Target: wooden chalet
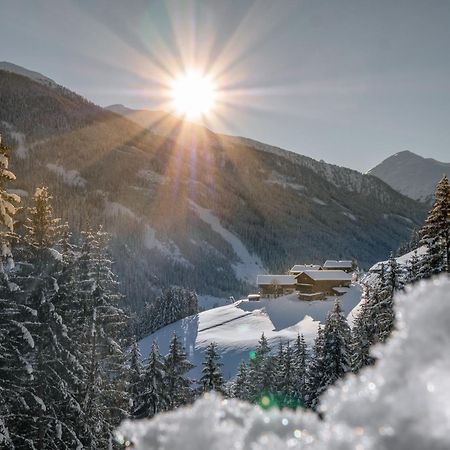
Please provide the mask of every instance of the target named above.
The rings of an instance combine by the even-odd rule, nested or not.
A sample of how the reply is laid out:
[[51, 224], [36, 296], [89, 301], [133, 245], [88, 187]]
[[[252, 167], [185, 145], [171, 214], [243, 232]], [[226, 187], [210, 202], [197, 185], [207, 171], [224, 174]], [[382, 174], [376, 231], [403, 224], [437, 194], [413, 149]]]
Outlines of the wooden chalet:
[[257, 275], [257, 284], [261, 294], [264, 295], [282, 295], [290, 293], [295, 292], [296, 288], [296, 279], [294, 275]]
[[309, 300], [323, 299], [328, 296], [333, 296], [342, 295], [346, 290], [342, 288], [348, 288], [352, 280], [352, 275], [342, 270], [307, 270], [296, 275], [296, 288], [300, 299]]

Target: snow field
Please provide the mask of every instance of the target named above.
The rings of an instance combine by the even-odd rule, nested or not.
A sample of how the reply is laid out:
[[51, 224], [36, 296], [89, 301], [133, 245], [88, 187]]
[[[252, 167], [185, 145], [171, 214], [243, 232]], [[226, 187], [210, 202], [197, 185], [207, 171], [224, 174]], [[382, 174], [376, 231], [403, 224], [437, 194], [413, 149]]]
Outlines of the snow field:
[[403, 449], [414, 450], [441, 450], [450, 448], [450, 404], [449, 400], [450, 384], [450, 326], [450, 279], [443, 274], [440, 278], [420, 283], [397, 297], [397, 329], [386, 344], [376, 347], [374, 353], [380, 358], [375, 366], [366, 368], [358, 375], [349, 375], [326, 393], [322, 401], [323, 422], [312, 412], [277, 410], [264, 411], [259, 407], [233, 399], [226, 400], [214, 395], [205, 396], [190, 406], [156, 416], [153, 420], [124, 422], [117, 433], [120, 440], [131, 440], [137, 450], [231, 450], [289, 449], [338, 450], [356, 449], [373, 450]]
[[[200, 375], [204, 351], [211, 342], [215, 342], [222, 359], [224, 377], [228, 379], [234, 376], [241, 361], [248, 358], [248, 353], [256, 348], [258, 340], [263, 332], [273, 348], [281, 341], [285, 342], [295, 340], [298, 333], [303, 333], [308, 344], [312, 344], [316, 334], [319, 323], [324, 323], [328, 312], [334, 305], [334, 296], [326, 300], [310, 301], [300, 301], [295, 294], [291, 294], [274, 299], [268, 299], [264, 298], [259, 301], [240, 300], [232, 304], [199, 313], [169, 325], [146, 337], [139, 342], [140, 351], [143, 358], [147, 357], [154, 339], [158, 344], [162, 354], [167, 354], [171, 336], [176, 333], [183, 343], [190, 361], [196, 366], [188, 375], [196, 380]], [[340, 297], [344, 314], [349, 315], [354, 308], [358, 305], [361, 299], [362, 290], [360, 286], [355, 284], [350, 287], [344, 295]]]

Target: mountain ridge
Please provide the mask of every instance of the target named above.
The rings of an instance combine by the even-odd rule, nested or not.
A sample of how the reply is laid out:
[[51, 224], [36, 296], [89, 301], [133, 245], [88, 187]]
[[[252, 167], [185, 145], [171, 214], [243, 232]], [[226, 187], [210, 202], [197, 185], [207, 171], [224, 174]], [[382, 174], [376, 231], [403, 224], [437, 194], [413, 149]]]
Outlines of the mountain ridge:
[[373, 168], [368, 171], [368, 174], [378, 177], [399, 192], [413, 199], [426, 203], [430, 203], [432, 199], [437, 184], [444, 174], [450, 177], [450, 163], [445, 163], [432, 158], [427, 158], [407, 150], [405, 150], [394, 154], [384, 160]]
[[[11, 165], [18, 178], [14, 188], [31, 195], [35, 187], [46, 184], [55, 195], [55, 212], [71, 224], [75, 237], [85, 225], [104, 225], [112, 235], [111, 249], [123, 291], [132, 310], [138, 311], [166, 286], [179, 285], [195, 289], [200, 293], [221, 297], [236, 296], [254, 289], [253, 272], [240, 271], [241, 264], [261, 264], [261, 270], [282, 272], [297, 262], [321, 262], [325, 259], [356, 258], [364, 268], [380, 259], [409, 237], [412, 228], [421, 223], [425, 213], [424, 207], [398, 193], [376, 178], [284, 151], [261, 151], [241, 140], [178, 124], [168, 137], [153, 132], [122, 116], [102, 108], [66, 89], [51, 88], [21, 75], [0, 70], [0, 131], [13, 151]], [[159, 130], [169, 130], [164, 123]]]

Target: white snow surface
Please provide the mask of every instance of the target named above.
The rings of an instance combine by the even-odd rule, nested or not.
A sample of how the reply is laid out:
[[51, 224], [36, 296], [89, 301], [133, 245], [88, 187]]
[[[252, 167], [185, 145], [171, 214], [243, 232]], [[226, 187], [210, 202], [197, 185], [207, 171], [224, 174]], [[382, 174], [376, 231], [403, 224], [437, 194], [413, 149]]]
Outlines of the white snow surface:
[[198, 301], [199, 309], [200, 311], [204, 311], [215, 308], [227, 305], [229, 305], [231, 302], [229, 298], [215, 297], [217, 296], [207, 295], [198, 295]]
[[[395, 258], [397, 262], [400, 266], [408, 266], [413, 256], [415, 251], [414, 250], [405, 254]], [[378, 262], [372, 266], [369, 270], [370, 271], [374, 271], [379, 270], [381, 269], [381, 265], [387, 266], [388, 262], [388, 260], [384, 261]], [[428, 246], [424, 245], [417, 249], [417, 253], [418, 257], [423, 257], [427, 252], [427, 247]]]
[[126, 216], [132, 219], [137, 219], [136, 215], [132, 210], [125, 206], [117, 202], [111, 202], [107, 200], [105, 200], [105, 213], [106, 215], [111, 217]]
[[206, 223], [227, 242], [229, 243], [240, 262], [237, 262], [232, 265], [237, 278], [243, 281], [247, 281], [254, 286], [257, 275], [266, 273], [266, 270], [260, 258], [256, 255], [251, 254], [239, 238], [221, 225], [220, 220], [207, 209], [203, 208], [192, 201], [190, 201], [191, 206], [201, 220]]
[[117, 433], [120, 440], [131, 440], [137, 450], [241, 450], [284, 449], [335, 450], [361, 449], [366, 450], [441, 450], [450, 448], [450, 404], [449, 400], [450, 384], [450, 326], [450, 279], [444, 275], [437, 279], [419, 283], [397, 298], [397, 329], [386, 344], [376, 347], [374, 352], [380, 359], [374, 366], [366, 368], [358, 375], [349, 375], [326, 393], [321, 401], [324, 420], [319, 420], [313, 412], [272, 409], [268, 411], [237, 400], [224, 400], [214, 394], [205, 396], [190, 406], [156, 416], [153, 420], [124, 422]]
[[80, 173], [76, 170], [67, 170], [62, 166], [51, 163], [46, 164], [47, 169], [61, 177], [64, 183], [70, 186], [77, 187], [84, 187], [88, 181], [81, 177]]
[[[222, 358], [224, 376], [228, 379], [234, 376], [241, 361], [248, 358], [249, 352], [255, 349], [263, 331], [268, 340], [270, 345], [276, 347], [280, 341], [286, 342], [296, 339], [298, 333], [303, 333], [307, 342], [311, 345], [316, 334], [319, 323], [324, 323], [327, 313], [334, 306], [335, 297], [331, 297], [325, 300], [309, 301], [299, 300], [296, 294], [292, 294], [273, 299], [263, 298], [259, 301], [240, 300], [232, 304], [205, 311], [181, 320], [167, 326], [146, 337], [139, 342], [141, 354], [144, 359], [148, 356], [152, 343], [156, 340], [162, 353], [167, 353], [170, 340], [175, 332], [182, 341], [191, 362], [196, 366], [189, 374], [194, 380], [199, 378], [205, 349], [212, 342], [216, 343]], [[360, 303], [362, 290], [360, 286], [355, 284], [351, 286], [343, 296], [339, 297], [345, 314], [349, 314]]]
[[156, 230], [146, 223], [145, 228], [144, 244], [149, 250], [155, 249], [173, 261], [183, 265], [190, 266], [191, 264], [182, 254], [180, 250], [176, 244], [172, 240], [168, 239], [165, 241], [158, 239]]
[[[4, 126], [8, 129], [8, 132], [11, 136], [17, 143], [17, 147], [15, 151], [14, 155], [22, 159], [26, 158], [28, 156], [29, 150], [28, 146], [26, 144], [26, 139], [25, 135], [21, 132], [17, 131], [13, 125], [7, 122], [3, 121]], [[2, 66], [0, 62], [0, 71]]]

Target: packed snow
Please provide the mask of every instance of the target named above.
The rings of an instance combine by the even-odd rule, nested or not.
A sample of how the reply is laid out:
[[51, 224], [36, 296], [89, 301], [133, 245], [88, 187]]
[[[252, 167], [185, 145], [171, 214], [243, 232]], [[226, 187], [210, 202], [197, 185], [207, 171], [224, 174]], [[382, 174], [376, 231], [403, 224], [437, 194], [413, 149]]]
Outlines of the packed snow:
[[259, 274], [265, 273], [266, 271], [260, 258], [256, 255], [251, 254], [239, 238], [228, 230], [223, 227], [219, 219], [208, 210], [191, 201], [191, 206], [201, 220], [206, 223], [228, 243], [229, 243], [239, 260], [239, 262], [233, 264], [233, 268], [238, 279], [254, 284], [257, 276]]
[[450, 329], [449, 278], [444, 275], [437, 279], [419, 283], [397, 297], [397, 329], [387, 344], [376, 347], [374, 353], [380, 358], [375, 366], [366, 368], [358, 375], [349, 375], [324, 395], [321, 404], [324, 419], [320, 421], [314, 413], [305, 411], [292, 411], [272, 409], [268, 411], [234, 399], [226, 400], [214, 395], [207, 395], [190, 406], [156, 416], [153, 420], [126, 422], [119, 428], [118, 439], [132, 441], [136, 449], [173, 450], [199, 450], [260, 449], [283, 450], [289, 448], [320, 450], [330, 449], [339, 450], [355, 449], [374, 450], [403, 449], [450, 449], [450, 404], [448, 400], [450, 389]]
[[[167, 353], [170, 339], [175, 332], [182, 341], [191, 362], [197, 366], [188, 375], [197, 380], [200, 374], [204, 351], [211, 342], [215, 342], [222, 357], [224, 377], [228, 379], [234, 376], [240, 362], [248, 357], [249, 352], [255, 349], [263, 331], [270, 344], [273, 348], [281, 341], [290, 341], [295, 339], [298, 333], [303, 333], [307, 342], [311, 344], [316, 334], [319, 323], [324, 323], [328, 312], [333, 306], [336, 297], [331, 297], [325, 300], [309, 301], [299, 300], [296, 293], [272, 299], [263, 298], [259, 301], [240, 300], [232, 304], [199, 313], [169, 325], [148, 336], [140, 341], [139, 346], [143, 359], [148, 356], [153, 340], [157, 341], [162, 353]], [[354, 284], [340, 298], [344, 313], [348, 315], [360, 303], [362, 291], [360, 285]]]

